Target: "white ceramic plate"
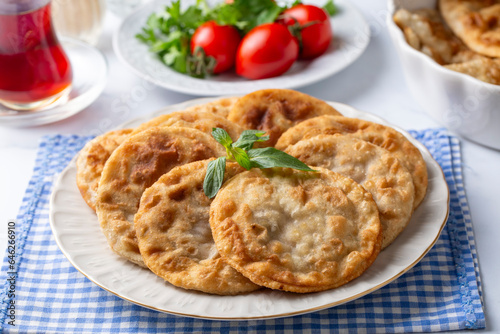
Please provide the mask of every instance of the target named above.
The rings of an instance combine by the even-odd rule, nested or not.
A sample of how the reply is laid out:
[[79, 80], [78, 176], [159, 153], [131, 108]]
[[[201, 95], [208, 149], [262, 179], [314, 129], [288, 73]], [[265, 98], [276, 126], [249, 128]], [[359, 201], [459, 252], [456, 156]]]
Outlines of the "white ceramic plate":
[[[389, 247], [380, 254], [374, 263], [362, 276], [339, 288], [323, 292], [307, 294], [295, 294], [263, 289], [246, 295], [232, 296], [217, 296], [180, 289], [167, 283], [148, 270], [135, 265], [112, 252], [100, 228], [96, 215], [84, 202], [76, 185], [76, 171], [75, 160], [62, 172], [53, 191], [50, 204], [50, 222], [56, 241], [63, 253], [75, 268], [100, 287], [128, 301], [159, 311], [180, 315], [200, 318], [226, 320], [258, 319], [289, 316], [318, 310], [339, 305], [363, 296], [380, 288], [399, 277], [420, 261], [437, 240], [447, 218], [449, 202], [449, 191], [441, 169], [424, 146], [402, 130], [398, 129], [420, 149], [427, 164], [429, 176], [428, 192], [426, 198], [414, 214], [407, 228]], [[157, 115], [168, 113], [213, 100], [205, 98], [190, 101], [163, 109], [150, 116], [139, 118], [127, 123], [123, 127], [133, 127]], [[346, 116], [360, 118], [388, 125], [386, 121], [367, 113], [361, 112], [343, 104], [331, 102], [333, 106]]]
[[[229, 73], [206, 79], [197, 79], [174, 71], [161, 62], [154, 54], [150, 53], [147, 46], [136, 39], [135, 35], [139, 33], [150, 15], [163, 9], [172, 0], [156, 0], [143, 6], [125, 19], [114, 37], [113, 42], [115, 51], [121, 60], [126, 64], [139, 76], [155, 84], [171, 90], [193, 95], [212, 96], [245, 94], [259, 89], [270, 88], [294, 88], [311, 84], [328, 77], [340, 71], [352, 63], [363, 53], [369, 42], [370, 32], [368, 25], [362, 16], [352, 4], [346, 0], [336, 0], [335, 4], [339, 9], [339, 13], [332, 17], [331, 21], [334, 37], [332, 44], [325, 54], [311, 61], [297, 61], [290, 70], [283, 75], [278, 77], [253, 81], [242, 78], [233, 73]], [[327, 0], [310, 0], [306, 3], [322, 6]], [[182, 1], [183, 5], [191, 4], [194, 0]]]

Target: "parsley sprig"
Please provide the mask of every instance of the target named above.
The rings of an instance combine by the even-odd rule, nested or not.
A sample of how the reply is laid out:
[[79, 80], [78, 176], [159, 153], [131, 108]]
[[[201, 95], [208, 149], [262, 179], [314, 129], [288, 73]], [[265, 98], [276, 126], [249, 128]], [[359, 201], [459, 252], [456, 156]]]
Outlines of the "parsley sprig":
[[214, 197], [222, 186], [225, 170], [227, 160], [235, 161], [247, 170], [254, 168], [265, 168], [280, 167], [291, 168], [306, 171], [315, 171], [296, 158], [284, 152], [272, 147], [260, 148], [253, 149], [253, 145], [257, 142], [263, 142], [269, 140], [269, 136], [265, 136], [265, 132], [257, 130], [247, 130], [243, 131], [238, 140], [234, 142], [227, 132], [220, 128], [213, 128], [212, 135], [217, 141], [225, 147], [226, 151], [227, 157], [220, 157], [212, 161], [208, 165], [207, 170], [203, 186], [205, 195], [210, 198]]

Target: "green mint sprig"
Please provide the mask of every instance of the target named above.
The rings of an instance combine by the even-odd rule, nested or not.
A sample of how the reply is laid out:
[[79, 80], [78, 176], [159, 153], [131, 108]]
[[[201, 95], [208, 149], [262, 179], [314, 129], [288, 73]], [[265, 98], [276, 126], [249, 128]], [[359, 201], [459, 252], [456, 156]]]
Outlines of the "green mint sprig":
[[258, 168], [262, 169], [266, 168], [279, 167], [291, 168], [304, 171], [315, 171], [296, 158], [284, 152], [272, 147], [260, 148], [253, 149], [253, 145], [257, 142], [263, 142], [269, 140], [269, 136], [265, 136], [265, 132], [257, 130], [244, 130], [238, 139], [235, 143], [224, 129], [218, 128], [213, 128], [212, 135], [217, 141], [225, 147], [226, 151], [227, 157], [220, 157], [215, 160], [211, 161], [208, 165], [203, 187], [205, 195], [210, 198], [214, 198], [222, 185], [224, 177], [226, 164], [227, 160], [235, 161], [247, 170], [254, 168]]

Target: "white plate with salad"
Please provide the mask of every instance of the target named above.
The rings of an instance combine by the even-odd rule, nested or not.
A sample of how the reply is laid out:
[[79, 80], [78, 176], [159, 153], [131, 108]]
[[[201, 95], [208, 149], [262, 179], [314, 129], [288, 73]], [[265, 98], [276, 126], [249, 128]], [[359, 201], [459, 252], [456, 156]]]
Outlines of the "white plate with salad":
[[[157, 13], [155, 17], [168, 15], [165, 10], [166, 6], [170, 7], [176, 3], [171, 0], [155, 0], [138, 9], [124, 20], [114, 37], [114, 48], [119, 58], [133, 70], [137, 75], [159, 86], [175, 91], [187, 94], [205, 96], [236, 95], [245, 94], [259, 89], [272, 88], [295, 88], [308, 85], [324, 79], [340, 71], [350, 65], [363, 53], [367, 46], [370, 38], [369, 26], [357, 9], [348, 0], [334, 0], [335, 12], [330, 18], [333, 34], [333, 38], [326, 52], [317, 58], [310, 60], [296, 60], [289, 70], [279, 76], [264, 79], [250, 80], [237, 75], [234, 69], [220, 74], [199, 78], [174, 70], [175, 66], [169, 67], [164, 59], [180, 60], [186, 55], [180, 55], [178, 50], [165, 51], [161, 56], [151, 50], [151, 45], [138, 38], [138, 34], [144, 34], [144, 28], [153, 13]], [[182, 13], [200, 2], [195, 0], [182, 0], [180, 4]], [[310, 0], [305, 3], [321, 7], [328, 3], [327, 0]], [[213, 8], [222, 1], [207, 1], [205, 8]], [[165, 41], [171, 39], [171, 36], [159, 36]], [[265, 17], [267, 13], [260, 12], [260, 18]], [[190, 16], [184, 16], [189, 20]], [[290, 6], [291, 2], [286, 3]]]

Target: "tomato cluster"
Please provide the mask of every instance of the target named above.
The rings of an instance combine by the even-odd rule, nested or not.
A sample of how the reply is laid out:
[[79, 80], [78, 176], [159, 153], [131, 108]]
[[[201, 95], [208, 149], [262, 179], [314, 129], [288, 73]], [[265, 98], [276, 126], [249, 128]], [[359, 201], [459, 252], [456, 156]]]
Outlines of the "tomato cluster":
[[213, 21], [207, 22], [197, 28], [191, 40], [191, 47], [192, 53], [198, 47], [202, 47], [206, 56], [215, 57], [216, 64], [213, 70], [214, 75], [228, 70], [235, 66], [237, 74], [249, 79], [263, 79], [281, 75], [287, 71], [297, 59], [312, 59], [321, 55], [327, 50], [332, 38], [332, 31], [328, 14], [322, 8], [311, 5], [300, 4], [284, 11], [276, 22], [264, 24], [254, 28], [241, 38], [239, 32], [235, 27], [219, 25]]

